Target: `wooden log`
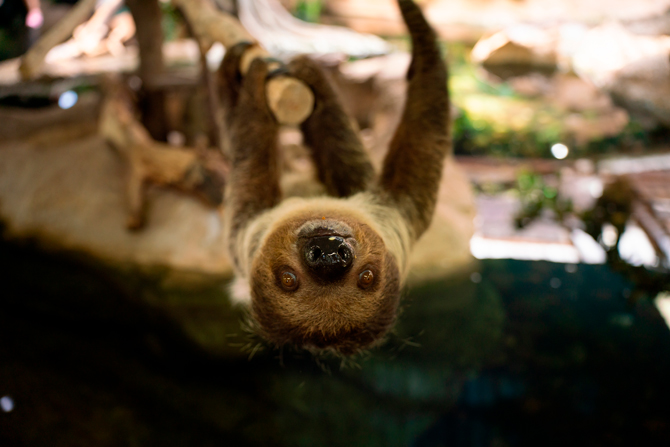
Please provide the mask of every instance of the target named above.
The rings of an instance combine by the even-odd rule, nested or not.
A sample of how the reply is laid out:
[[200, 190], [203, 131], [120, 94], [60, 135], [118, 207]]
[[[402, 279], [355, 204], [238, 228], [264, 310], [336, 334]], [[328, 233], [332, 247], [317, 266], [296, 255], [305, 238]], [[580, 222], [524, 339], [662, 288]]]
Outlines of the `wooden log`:
[[37, 77], [44, 62], [44, 58], [50, 49], [64, 41], [70, 37], [76, 27], [85, 21], [94, 9], [97, 0], [80, 0], [68, 13], [68, 14], [43, 35], [28, 51], [22, 58], [21, 64], [19, 70], [21, 77], [25, 80], [33, 79]]
[[[207, 47], [214, 42], [219, 42], [228, 48], [242, 41], [254, 42], [255, 40], [241, 25], [237, 19], [230, 15], [217, 10], [209, 0], [172, 0], [173, 4], [181, 10], [196, 37], [201, 43], [201, 47]], [[289, 125], [298, 125], [310, 115], [313, 109], [314, 99], [311, 89], [301, 81], [288, 76], [278, 76], [269, 80], [266, 85], [266, 91], [268, 99], [268, 105], [279, 123]], [[254, 57], [270, 57], [269, 53], [257, 45], [249, 49], [242, 60], [240, 69], [242, 73], [246, 72]]]

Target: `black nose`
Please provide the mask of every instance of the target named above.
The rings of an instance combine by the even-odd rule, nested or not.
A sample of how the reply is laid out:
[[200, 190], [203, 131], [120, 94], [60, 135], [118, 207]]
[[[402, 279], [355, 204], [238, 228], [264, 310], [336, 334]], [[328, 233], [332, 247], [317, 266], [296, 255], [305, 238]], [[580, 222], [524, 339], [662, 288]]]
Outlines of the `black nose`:
[[303, 254], [306, 266], [323, 279], [330, 280], [335, 279], [343, 274], [351, 267], [353, 259], [353, 254], [351, 249], [343, 238], [335, 236], [318, 236], [310, 239], [305, 245], [303, 250]]

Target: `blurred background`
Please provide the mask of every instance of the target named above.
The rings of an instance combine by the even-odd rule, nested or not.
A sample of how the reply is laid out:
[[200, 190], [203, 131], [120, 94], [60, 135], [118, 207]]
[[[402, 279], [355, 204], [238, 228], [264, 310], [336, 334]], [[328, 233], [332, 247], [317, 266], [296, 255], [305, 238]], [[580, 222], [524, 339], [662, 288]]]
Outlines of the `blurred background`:
[[[244, 310], [229, 303], [228, 290], [232, 272], [222, 246], [222, 190], [228, 171], [215, 74], [226, 48], [211, 29], [248, 33], [281, 62], [305, 52], [320, 61], [358, 128], [376, 166], [380, 164], [402, 110], [410, 46], [395, 2], [388, 0], [61, 0], [0, 0], [0, 446], [385, 446], [670, 445], [670, 0], [424, 0], [418, 2], [440, 37], [449, 66], [454, 154], [446, 162], [434, 223], [414, 249], [409, 280], [397, 326], [383, 345], [348, 360], [269, 346], [247, 329]], [[283, 190], [289, 195], [314, 182], [314, 171], [296, 127], [284, 126], [279, 140]]]

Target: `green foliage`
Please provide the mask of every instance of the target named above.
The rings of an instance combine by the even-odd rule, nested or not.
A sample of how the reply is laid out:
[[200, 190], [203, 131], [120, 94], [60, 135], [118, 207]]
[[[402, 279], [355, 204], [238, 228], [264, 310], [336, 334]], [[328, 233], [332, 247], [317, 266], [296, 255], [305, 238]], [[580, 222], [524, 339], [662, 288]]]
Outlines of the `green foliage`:
[[505, 157], [551, 158], [550, 146], [561, 140], [561, 129], [557, 126], [549, 126], [542, 128], [531, 128], [520, 130], [502, 129], [493, 122], [480, 119], [473, 119], [466, 110], [460, 110], [454, 120], [453, 129], [453, 136], [454, 152], [459, 155], [471, 155]]
[[180, 14], [174, 6], [169, 2], [159, 2], [162, 14], [161, 23], [165, 41], [171, 41], [178, 38], [180, 30], [183, 25], [183, 20]]
[[521, 204], [521, 210], [515, 218], [515, 223], [518, 228], [522, 228], [527, 225], [540, 216], [543, 210], [550, 210], [561, 223], [574, 208], [570, 200], [560, 199], [557, 188], [547, 185], [545, 181], [541, 175], [528, 172], [521, 173], [517, 180], [517, 188]]
[[322, 7], [322, 0], [300, 0], [297, 4], [294, 14], [296, 17], [302, 20], [313, 23], [319, 23]]
[[450, 70], [450, 90], [452, 102], [457, 109], [452, 130], [455, 154], [503, 157], [527, 157], [532, 158], [551, 157], [550, 146], [563, 140], [564, 132], [561, 114], [552, 107], [539, 100], [524, 98], [516, 94], [508, 82], [490, 82], [479, 74], [476, 68], [469, 60], [470, 47], [460, 44], [446, 44]]
[[[566, 125], [567, 119], [574, 111], [565, 109], [544, 97], [528, 97], [517, 94], [508, 81], [495, 81], [493, 76], [483, 74], [482, 68], [469, 61], [470, 47], [464, 44], [444, 43], [450, 71], [449, 83], [452, 103], [456, 110], [453, 130], [454, 150], [457, 155], [469, 155], [520, 158], [552, 158], [550, 149], [553, 144], [561, 142], [569, 146], [571, 153], [581, 157], [585, 156], [636, 151], [651, 145], [667, 145], [670, 141], [667, 128], [647, 129], [633, 119], [619, 135], [608, 137], [593, 137], [586, 143], [576, 141], [575, 130]], [[599, 112], [594, 110], [580, 112], [586, 122], [600, 119]]]

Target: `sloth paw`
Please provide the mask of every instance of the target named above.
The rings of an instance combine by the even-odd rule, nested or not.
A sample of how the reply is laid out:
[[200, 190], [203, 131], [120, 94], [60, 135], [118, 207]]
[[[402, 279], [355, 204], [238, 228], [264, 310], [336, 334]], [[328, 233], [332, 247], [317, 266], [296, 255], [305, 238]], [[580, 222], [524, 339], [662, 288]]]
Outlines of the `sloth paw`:
[[246, 94], [250, 100], [254, 102], [258, 106], [267, 106], [265, 87], [266, 78], [268, 77], [268, 63], [263, 59], [259, 58], [255, 58], [251, 63], [243, 81], [242, 90], [242, 94]]
[[298, 56], [288, 64], [287, 69], [292, 76], [304, 82], [311, 87], [317, 99], [331, 98], [335, 96], [334, 92], [321, 67], [313, 60], [306, 56]]
[[244, 41], [237, 44], [229, 48], [226, 52], [219, 70], [220, 90], [221, 99], [224, 107], [228, 109], [236, 106], [243, 78], [240, 70], [241, 59], [246, 50], [253, 46], [253, 43]]

